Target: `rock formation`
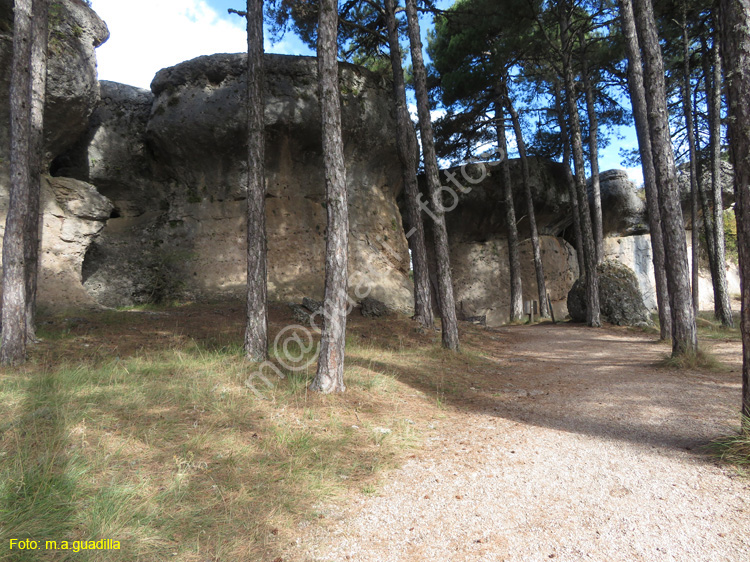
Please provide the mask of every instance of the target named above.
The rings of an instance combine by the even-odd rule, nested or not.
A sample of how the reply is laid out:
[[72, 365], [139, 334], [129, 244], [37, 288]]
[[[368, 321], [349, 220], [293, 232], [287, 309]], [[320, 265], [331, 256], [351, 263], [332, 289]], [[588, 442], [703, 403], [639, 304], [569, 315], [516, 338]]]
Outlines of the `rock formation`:
[[[614, 260], [605, 260], [596, 267], [600, 275], [599, 292], [602, 318], [606, 321], [616, 325], [631, 326], [646, 326], [652, 324], [648, 310], [644, 304], [637, 278], [632, 270], [619, 262]], [[572, 287], [567, 297], [568, 309], [571, 319], [575, 322], [586, 322], [585, 282], [583, 278], [579, 278]]]
[[[648, 231], [645, 202], [638, 194], [636, 187], [624, 170], [608, 170], [600, 174], [600, 188], [602, 209], [603, 229], [605, 237], [630, 236], [644, 233]], [[587, 186], [591, 188], [590, 179]], [[593, 197], [590, 191], [588, 196]]]
[[[108, 38], [107, 27], [82, 0], [52, 1], [49, 75], [46, 108], [45, 150], [52, 177], [45, 180], [43, 191], [44, 218], [40, 302], [50, 307], [127, 305], [175, 298], [242, 298], [245, 279], [244, 234], [245, 132], [243, 128], [244, 54], [204, 56], [158, 72], [150, 91], [96, 79], [95, 48]], [[269, 292], [272, 299], [298, 302], [303, 296], [322, 297], [326, 221], [315, 60], [308, 57], [266, 56], [266, 111], [269, 262]], [[379, 76], [356, 66], [342, 64], [340, 73], [350, 209], [350, 292], [354, 302], [371, 295], [390, 309], [411, 312], [412, 300], [408, 252], [399, 205], [401, 175], [395, 145], [391, 87]], [[497, 325], [508, 320], [506, 229], [499, 168], [491, 162], [441, 171], [459, 316]], [[558, 319], [567, 313], [567, 293], [578, 275], [565, 170], [562, 164], [531, 158], [532, 189], [549, 291]], [[607, 256], [633, 267], [648, 307], [653, 304], [653, 276], [643, 203], [622, 171], [601, 174]], [[12, 38], [12, 0], [0, 0], [0, 65], [9, 68]], [[8, 189], [8, 127], [0, 128], [0, 228], [4, 223]], [[520, 244], [525, 299], [536, 299], [536, 286], [528, 239]], [[510, 161], [521, 238], [528, 238], [528, 224], [520, 188], [520, 164]], [[0, 113], [7, 115], [8, 73], [0, 76]]]
[[[494, 162], [483, 164], [472, 164], [441, 171], [441, 180], [444, 186], [445, 213], [450, 245], [456, 307], [461, 318], [483, 318], [487, 326], [496, 326], [506, 323], [509, 318], [509, 283], [507, 233], [500, 167]], [[569, 197], [564, 165], [539, 158], [530, 158], [531, 187], [538, 227], [541, 236], [542, 254], [547, 287], [557, 319], [567, 315], [566, 298], [569, 290], [578, 275], [578, 264], [575, 250], [566, 239], [573, 236]], [[520, 237], [522, 242], [520, 247], [524, 300], [539, 300], [532, 257], [527, 214], [521, 186], [520, 160], [510, 160], [511, 175]], [[430, 225], [429, 215], [425, 215], [427, 231]]]
[[[244, 54], [204, 56], [158, 72], [149, 91], [110, 82], [101, 82], [101, 104], [92, 116], [87, 134], [75, 147], [54, 161], [54, 172], [89, 182], [114, 203], [113, 217], [86, 253], [82, 269], [83, 284], [90, 295], [101, 305], [116, 306], [174, 298], [207, 298], [242, 297], [245, 283], [245, 182]], [[326, 221], [315, 58], [267, 55], [265, 65], [269, 262], [269, 293], [272, 299], [291, 301], [305, 295], [322, 297]], [[342, 65], [341, 78], [345, 151], [347, 163], [351, 229], [350, 254], [351, 294], [357, 300], [368, 292], [397, 310], [409, 311], [412, 307], [408, 251], [396, 199], [402, 185], [394, 143], [389, 86], [374, 74], [352, 65]]]
[[[45, 162], [49, 163], [57, 156], [71, 147], [88, 128], [88, 120], [99, 101], [99, 85], [97, 79], [95, 49], [109, 37], [106, 24], [81, 0], [56, 0], [50, 3], [50, 29], [47, 92], [45, 103]], [[81, 285], [81, 267], [87, 248], [110, 216], [111, 204], [90, 185], [76, 180], [44, 177], [42, 184], [43, 229], [39, 289], [41, 303], [59, 308], [95, 304]], [[0, 74], [0, 112], [2, 116], [0, 130], [0, 233], [4, 232], [9, 190], [9, 107], [8, 103], [9, 71]], [[12, 54], [13, 0], [0, 0], [0, 68], [9, 69]]]

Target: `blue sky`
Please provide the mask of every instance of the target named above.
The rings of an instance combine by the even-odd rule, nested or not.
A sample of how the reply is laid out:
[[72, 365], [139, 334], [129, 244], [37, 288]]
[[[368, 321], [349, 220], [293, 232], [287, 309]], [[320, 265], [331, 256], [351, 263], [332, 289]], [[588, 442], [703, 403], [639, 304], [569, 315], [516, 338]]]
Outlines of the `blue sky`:
[[[110, 30], [110, 39], [97, 50], [100, 78], [147, 88], [158, 70], [198, 56], [222, 52], [243, 52], [246, 48], [246, 36], [244, 19], [227, 13], [227, 8], [244, 9], [246, 3], [241, 0], [92, 0], [92, 7], [107, 24]], [[621, 128], [619, 132], [625, 136], [624, 141], [613, 137], [610, 146], [600, 154], [600, 169], [621, 168], [619, 149], [637, 147], [633, 128]], [[266, 51], [276, 53], [314, 55], [293, 33], [287, 33], [278, 43], [272, 44], [266, 38]], [[643, 180], [639, 168], [627, 170], [638, 184]], [[432, 20], [423, 17], [422, 27], [423, 37]], [[447, 7], [453, 0], [440, 0], [438, 6]]]

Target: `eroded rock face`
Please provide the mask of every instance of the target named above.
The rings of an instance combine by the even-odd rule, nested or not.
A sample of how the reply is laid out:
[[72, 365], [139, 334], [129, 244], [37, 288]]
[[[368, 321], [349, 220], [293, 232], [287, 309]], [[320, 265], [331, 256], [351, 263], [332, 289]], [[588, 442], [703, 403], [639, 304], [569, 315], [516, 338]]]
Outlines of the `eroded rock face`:
[[[503, 238], [495, 238], [485, 241], [450, 241], [455, 303], [461, 318], [484, 317], [487, 326], [498, 326], [509, 322], [510, 304], [510, 284], [507, 240]], [[540, 238], [546, 286], [552, 303], [556, 318], [561, 319], [567, 315], [566, 297], [578, 273], [577, 255], [574, 248], [561, 238], [544, 236]], [[533, 264], [531, 243], [528, 239], [519, 244], [524, 300], [538, 300], [538, 292]]]
[[[72, 146], [87, 129], [89, 117], [99, 100], [99, 89], [96, 67], [95, 49], [108, 39], [109, 33], [106, 25], [89, 6], [80, 0], [53, 0], [50, 4], [50, 25], [47, 90], [45, 108], [45, 142], [46, 158], [48, 162]], [[10, 69], [12, 56], [13, 0], [0, 0], [0, 68]], [[8, 90], [11, 72], [5, 71], [0, 74], [0, 110], [5, 124], [9, 122]], [[0, 145], [5, 155], [9, 149], [8, 127], [3, 125], [0, 129]], [[7, 181], [0, 179], [6, 187]]]
[[[49, 164], [57, 156], [75, 144], [88, 128], [88, 120], [99, 100], [99, 85], [97, 79], [95, 49], [108, 39], [107, 25], [81, 0], [55, 0], [50, 3], [50, 28], [45, 115], [45, 163]], [[61, 308], [97, 305], [82, 285], [81, 269], [85, 254], [112, 212], [112, 204], [90, 184], [63, 177], [50, 178], [46, 176], [42, 178], [41, 206], [43, 227], [39, 281], [39, 302], [49, 308]], [[9, 70], [0, 73], [0, 198], [0, 232], [4, 232], [9, 190]], [[0, 0], [0, 69], [10, 69], [12, 56], [13, 0]]]
[[[650, 313], [644, 304], [637, 278], [632, 270], [616, 260], [607, 260], [596, 266], [599, 274], [599, 291], [600, 307], [602, 319], [615, 325], [638, 326], [651, 325]], [[571, 319], [575, 322], [585, 322], [587, 309], [585, 297], [585, 277], [580, 277], [572, 287], [568, 296], [568, 309]]]
[[[106, 305], [125, 305], [153, 299], [155, 286], [181, 297], [203, 298], [242, 297], [245, 289], [246, 135], [244, 121], [245, 55], [203, 56], [157, 73], [150, 92], [112, 83], [102, 82], [102, 104], [93, 116], [87, 142], [63, 157], [66, 173], [93, 183], [116, 204], [113, 217], [88, 253], [84, 265], [84, 284], [97, 301]], [[272, 299], [291, 301], [306, 295], [323, 298], [326, 210], [315, 58], [267, 55], [265, 92], [267, 209], [269, 262], [269, 293]], [[413, 305], [408, 251], [396, 198], [402, 186], [396, 150], [390, 86], [377, 76], [361, 68], [342, 64], [340, 73], [350, 218], [350, 290], [355, 301], [368, 294], [397, 310], [409, 311]]]
[[[608, 170], [600, 174], [600, 186], [602, 210], [603, 231], [605, 236], [627, 236], [641, 234], [648, 231], [645, 202], [638, 196], [637, 189], [624, 170]], [[590, 180], [587, 187], [591, 188]]]
[[[61, 309], [79, 307], [92, 307], [97, 305], [83, 286], [81, 273], [84, 256], [92, 242], [104, 227], [113, 207], [110, 201], [99, 193], [93, 185], [67, 178], [52, 178], [45, 176], [42, 180], [43, 235], [40, 256], [39, 292], [41, 304], [48, 308]], [[5, 224], [4, 217], [7, 213], [8, 193], [3, 191], [0, 195], [0, 232], [4, 233]]]

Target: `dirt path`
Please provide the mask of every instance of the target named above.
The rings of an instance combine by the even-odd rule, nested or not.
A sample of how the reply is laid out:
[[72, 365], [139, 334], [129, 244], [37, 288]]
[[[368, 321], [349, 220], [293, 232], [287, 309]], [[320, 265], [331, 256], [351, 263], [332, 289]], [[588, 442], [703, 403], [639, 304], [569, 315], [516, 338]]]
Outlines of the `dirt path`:
[[285, 552], [282, 560], [315, 561], [548, 561], [750, 561], [750, 482], [695, 450], [713, 438], [729, 432], [736, 419], [740, 398], [739, 343], [717, 344], [714, 350], [732, 369], [717, 373], [681, 372], [653, 367], [668, 349], [648, 338], [617, 329], [592, 330], [570, 325], [540, 325], [491, 331], [488, 352], [498, 365], [494, 377], [478, 377], [475, 400], [447, 407], [445, 417], [422, 428], [428, 436], [423, 450], [388, 476], [388, 482], [374, 495], [357, 494], [345, 507], [330, 506], [320, 524], [301, 529], [298, 541]]

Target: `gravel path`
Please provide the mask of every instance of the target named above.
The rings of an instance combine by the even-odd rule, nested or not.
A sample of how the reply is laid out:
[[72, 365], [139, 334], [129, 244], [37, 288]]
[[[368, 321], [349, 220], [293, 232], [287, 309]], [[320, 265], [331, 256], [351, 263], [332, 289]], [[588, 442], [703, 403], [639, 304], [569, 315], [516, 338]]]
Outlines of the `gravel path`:
[[345, 506], [330, 506], [322, 523], [300, 530], [300, 539], [282, 556], [285, 561], [512, 561], [721, 561], [744, 562], [750, 561], [750, 482], [696, 450], [713, 438], [731, 431], [740, 400], [739, 343], [717, 344], [714, 350], [731, 368], [719, 373], [681, 372], [653, 367], [668, 349], [646, 337], [615, 329], [593, 330], [571, 325], [541, 325], [497, 330], [489, 333], [490, 352], [497, 362], [497, 381], [493, 388], [476, 388], [477, 400], [446, 410], [446, 416], [424, 427], [428, 439], [419, 453], [390, 475], [375, 496], [355, 495]]

